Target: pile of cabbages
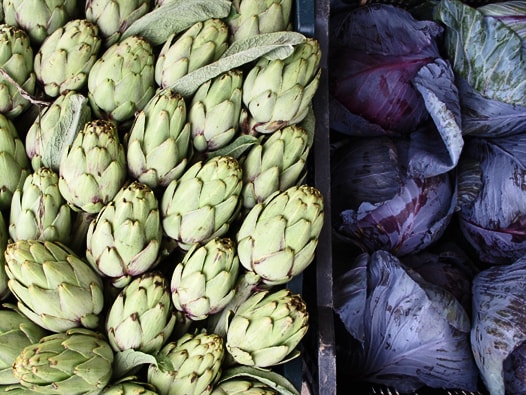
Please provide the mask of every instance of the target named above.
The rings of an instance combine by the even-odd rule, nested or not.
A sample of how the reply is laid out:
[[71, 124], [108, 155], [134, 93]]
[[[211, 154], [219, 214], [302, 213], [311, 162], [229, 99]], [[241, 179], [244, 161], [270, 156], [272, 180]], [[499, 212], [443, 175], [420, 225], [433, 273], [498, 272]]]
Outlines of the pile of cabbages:
[[478, 5], [452, 0], [420, 2], [412, 8], [378, 3], [363, 5], [332, 1], [329, 58], [331, 150], [332, 219], [335, 257], [334, 307], [344, 329], [345, 339], [337, 345], [341, 386], [361, 382], [390, 387], [406, 394], [425, 388], [488, 392], [492, 395], [526, 394], [526, 158], [526, 1], [508, 1]]

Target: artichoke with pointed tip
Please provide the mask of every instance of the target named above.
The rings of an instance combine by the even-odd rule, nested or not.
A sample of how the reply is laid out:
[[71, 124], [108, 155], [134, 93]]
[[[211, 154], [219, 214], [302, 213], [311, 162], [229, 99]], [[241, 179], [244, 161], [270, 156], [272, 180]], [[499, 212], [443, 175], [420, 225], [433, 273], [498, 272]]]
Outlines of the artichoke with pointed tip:
[[50, 169], [42, 167], [27, 176], [22, 187], [14, 192], [11, 203], [9, 226], [9, 234], [13, 241], [22, 240], [42, 240], [59, 241], [65, 243], [69, 241], [72, 223], [71, 209], [61, 194], [58, 185], [59, 177], [57, 173]]
[[160, 395], [210, 394], [215, 383], [220, 378], [225, 351], [223, 339], [219, 335], [203, 331], [196, 333], [187, 333], [175, 341], [170, 342], [161, 349], [160, 355], [170, 361], [173, 369], [164, 369], [160, 366], [150, 365], [147, 372], [148, 382], [156, 387]]
[[248, 72], [243, 85], [243, 102], [247, 112], [243, 114], [241, 123], [243, 132], [247, 134], [270, 133], [289, 125], [301, 122], [306, 116], [311, 106], [312, 100], [318, 88], [321, 71], [320, 65], [321, 55], [321, 49], [318, 41], [313, 38], [308, 38], [303, 42], [295, 46], [293, 53], [284, 59], [277, 59], [262, 57]]
[[216, 156], [204, 161], [199, 161], [186, 170], [180, 178], [171, 182], [163, 192], [161, 200], [161, 213], [163, 230], [166, 235], [177, 243], [180, 248], [187, 251], [194, 243], [205, 243], [216, 237], [220, 237], [226, 233], [240, 208], [240, 196], [242, 185], [242, 171], [238, 161], [231, 156]]
[[123, 288], [110, 307], [105, 325], [109, 342], [114, 351], [134, 350], [152, 354], [158, 353], [170, 337], [176, 324], [176, 316], [170, 301], [170, 292], [167, 281], [161, 273], [151, 271], [136, 278]]
[[47, 96], [55, 97], [70, 90], [81, 91], [86, 85], [89, 72], [97, 59], [101, 43], [101, 39], [98, 34], [98, 26], [85, 19], [74, 19], [56, 30], [44, 40], [34, 57], [34, 71]]
[[15, 360], [13, 367], [15, 376], [20, 380], [20, 384], [28, 389], [41, 393], [53, 394], [69, 394], [67, 395], [98, 393], [109, 383], [112, 375], [113, 352], [107, 341], [102, 334], [83, 328], [75, 328], [66, 331], [45, 336], [36, 343], [25, 347]]
[[201, 67], [216, 61], [227, 50], [229, 33], [227, 24], [220, 19], [210, 18], [203, 21], [199, 21], [180, 34], [172, 34], [163, 45], [155, 64], [155, 80], [158, 85], [163, 88], [169, 88], [180, 78]]
[[18, 301], [17, 306], [22, 313], [38, 325], [52, 332], [62, 332], [74, 327], [96, 328], [99, 324], [99, 316], [104, 306], [103, 285], [100, 276], [82, 259], [66, 246], [59, 242], [32, 240], [21, 240], [8, 244], [5, 253], [6, 267], [9, 288]]
[[129, 133], [127, 145], [127, 164], [129, 173], [132, 177], [154, 189], [167, 186], [171, 181], [179, 177], [185, 170], [191, 153], [190, 130], [190, 124], [187, 118], [187, 107], [184, 99], [180, 94], [168, 89], [158, 91], [141, 112], [137, 113]]
[[198, 152], [211, 151], [223, 147], [233, 140], [238, 133], [242, 101], [242, 90], [243, 74], [241, 70], [234, 69], [226, 72], [206, 82], [200, 86], [193, 96], [189, 111], [188, 117], [191, 124], [193, 146]]
[[111, 120], [117, 123], [122, 123], [132, 119], [136, 111], [142, 110], [155, 93], [154, 68], [154, 55], [152, 45], [144, 38], [137, 36], [129, 36], [121, 41], [117, 42], [105, 50], [92, 67], [88, 77], [88, 97], [94, 113], [98, 118]]
[[23, 30], [14, 26], [6, 24], [0, 24], [0, 68], [2, 72], [0, 75], [0, 113], [12, 119], [17, 117], [30, 106], [29, 100], [20, 93], [18, 86], [24, 91], [29, 94], [34, 94], [36, 83], [36, 77], [33, 70], [34, 52], [28, 34]]
[[284, 288], [276, 291], [256, 291], [238, 307], [228, 324], [225, 344], [227, 350], [237, 363], [244, 365], [266, 368], [283, 362], [289, 358], [308, 330], [309, 322], [309, 316], [305, 302], [299, 294], [292, 293], [289, 289]]
[[109, 121], [95, 119], [86, 123], [83, 129], [79, 131], [72, 143], [64, 150], [59, 167], [59, 190], [67, 202], [77, 211], [83, 211], [90, 214], [97, 214], [108, 203], [112, 200], [125, 182], [127, 175], [127, 170], [124, 148], [120, 141], [115, 124]]
[[7, 308], [5, 307], [0, 310], [0, 344], [3, 344], [0, 348], [0, 385], [17, 384], [18, 380], [13, 373], [13, 364], [16, 358], [26, 346], [36, 343], [48, 333], [45, 330], [30, 320], [14, 308]]
[[188, 251], [181, 262], [176, 265], [172, 275], [171, 284], [172, 301], [176, 309], [183, 312], [192, 320], [196, 321], [205, 319], [210, 315], [221, 311], [232, 299], [234, 295], [236, 282], [239, 269], [239, 260], [236, 253], [235, 245], [232, 239], [224, 237], [213, 239], [203, 245], [197, 244]]

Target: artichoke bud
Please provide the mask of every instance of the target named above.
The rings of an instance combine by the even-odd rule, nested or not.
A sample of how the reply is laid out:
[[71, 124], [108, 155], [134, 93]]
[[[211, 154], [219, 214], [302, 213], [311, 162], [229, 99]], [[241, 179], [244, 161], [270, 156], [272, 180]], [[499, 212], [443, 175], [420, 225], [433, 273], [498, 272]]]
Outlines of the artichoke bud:
[[34, 323], [14, 308], [7, 308], [0, 309], [0, 342], [3, 346], [0, 352], [0, 385], [18, 384], [18, 380], [13, 373], [13, 364], [16, 358], [26, 346], [36, 343], [47, 334], [45, 330]]
[[170, 293], [167, 282], [160, 273], [150, 271], [132, 280], [126, 287], [124, 287], [113, 303], [107, 316], [106, 327], [110, 344], [115, 351], [135, 350], [152, 354], [158, 353], [173, 332], [176, 322], [176, 317], [170, 299]]
[[26, 153], [31, 161], [32, 168], [36, 171], [39, 167], [46, 167], [51, 169], [56, 172], [59, 172], [60, 159], [65, 148], [72, 143], [78, 132], [91, 118], [91, 109], [87, 98], [82, 94], [75, 91], [68, 91], [58, 96], [48, 107], [46, 107], [42, 112], [34, 121], [29, 128], [25, 140]]
[[161, 350], [159, 354], [170, 361], [173, 369], [163, 369], [159, 366], [150, 365], [147, 374], [147, 381], [156, 387], [161, 394], [175, 395], [192, 394], [210, 394], [214, 385], [220, 377], [225, 351], [223, 339], [219, 335], [203, 331], [195, 333], [186, 333], [175, 341], [167, 343]]
[[309, 316], [305, 303], [299, 294], [294, 294], [288, 289], [282, 289], [275, 291], [256, 291], [245, 301], [239, 306], [228, 324], [226, 339], [226, 349], [238, 364], [265, 368], [284, 362], [291, 354], [307, 332]]
[[127, 172], [124, 147], [120, 142], [115, 123], [97, 119], [86, 123], [69, 146], [64, 150], [59, 167], [59, 188], [61, 193], [73, 209], [93, 214], [97, 213], [108, 203], [112, 200], [126, 180]]
[[160, 187], [164, 187], [173, 180], [181, 176], [186, 167], [191, 153], [190, 136], [190, 124], [187, 119], [187, 108], [184, 98], [179, 94], [171, 90], [167, 89], [158, 91], [142, 111], [137, 114], [129, 132], [127, 146], [127, 159], [128, 171], [132, 177], [154, 189]]
[[196, 150], [201, 152], [214, 150], [223, 147], [233, 140], [237, 133], [238, 133], [242, 102], [242, 86], [243, 76], [242, 71], [234, 69], [226, 72], [212, 79], [201, 85], [194, 95], [192, 101], [189, 111], [189, 119], [191, 124], [193, 144]]
[[0, 113], [12, 119], [16, 117], [26, 110], [30, 104], [29, 100], [20, 93], [19, 88], [31, 95], [35, 92], [36, 78], [33, 68], [34, 54], [28, 34], [23, 30], [12, 25], [4, 24], [0, 24], [0, 68], [7, 76], [0, 74]]
[[87, 0], [85, 6], [85, 11], [86, 19], [94, 23], [99, 27], [101, 36], [104, 40], [104, 46], [108, 47], [116, 43], [120, 38], [122, 34], [131, 24], [151, 10], [152, 4], [152, 0]]
[[43, 1], [27, 0], [7, 0], [3, 2], [3, 8], [5, 16], [5, 23], [18, 27], [27, 32], [33, 44], [39, 46], [49, 35], [72, 19], [79, 15], [79, 9], [80, 3], [76, 0], [47, 0]]
[[291, 187], [281, 192], [276, 192], [268, 197], [264, 202], [256, 204], [245, 216], [236, 235], [238, 256], [243, 267], [259, 275], [264, 283], [271, 285], [283, 284], [302, 272], [313, 260], [324, 218], [323, 197], [320, 191], [313, 187], [305, 185]]
[[163, 45], [160, 52], [155, 65], [155, 80], [160, 87], [165, 88], [171, 87], [177, 80], [189, 73], [201, 67], [216, 61], [227, 50], [229, 33], [227, 24], [220, 19], [210, 18], [203, 21], [197, 22], [186, 30], [180, 34], [172, 34]]
[[98, 26], [85, 19], [75, 19], [54, 31], [50, 36], [45, 39], [35, 55], [34, 64], [34, 70], [38, 81], [42, 84], [44, 91], [48, 96], [55, 97], [69, 90], [81, 91], [87, 83], [88, 74], [97, 58], [101, 44], [101, 39], [98, 34]]
[[5, 252], [6, 266], [6, 271], [9, 278], [8, 285], [11, 291], [18, 300], [18, 308], [27, 317], [40, 326], [52, 332], [61, 332], [75, 327], [96, 328], [99, 323], [99, 315], [103, 308], [103, 287], [101, 278], [90, 266], [71, 250], [60, 242], [33, 240], [19, 240], [8, 245]]
[[25, 151], [24, 145], [13, 122], [3, 114], [0, 114], [0, 166], [3, 170], [0, 179], [0, 210], [9, 210], [13, 194], [16, 189], [22, 188], [24, 182], [30, 171], [30, 163]]
[[161, 201], [161, 208], [162, 224], [164, 232], [168, 237], [176, 241], [181, 249], [187, 250], [195, 243], [205, 243], [216, 237], [224, 235], [228, 230], [240, 207], [240, 196], [242, 185], [242, 171], [238, 161], [231, 156], [214, 156], [205, 161], [199, 161], [186, 170], [178, 180], [173, 180], [164, 190]]
[[41, 393], [79, 394], [98, 393], [109, 383], [112, 375], [113, 351], [101, 333], [82, 328], [76, 328], [42, 337], [37, 343], [25, 347], [15, 361], [13, 367], [15, 376], [20, 380], [20, 384], [30, 390]]
[[93, 65], [88, 76], [88, 97], [92, 108], [97, 118], [109, 119], [121, 124], [132, 119], [136, 111], [142, 110], [155, 93], [154, 70], [154, 57], [152, 45], [144, 38], [137, 36], [130, 36], [106, 49]]
[[249, 70], [243, 85], [243, 103], [247, 110], [247, 121], [242, 123], [243, 134], [272, 133], [286, 126], [301, 122], [308, 113], [313, 97], [318, 88], [321, 70], [319, 66], [321, 58], [321, 50], [318, 41], [312, 38], [308, 38], [296, 46], [292, 54], [284, 59], [274, 59], [262, 58]]
[[256, 144], [251, 148], [242, 162], [243, 174], [243, 191], [242, 196], [245, 209], [250, 209], [256, 204], [262, 202], [276, 191], [283, 191], [296, 184], [302, 179], [310, 149], [308, 132], [298, 125], [294, 124], [279, 130], [269, 135], [264, 135], [261, 144]]
[[214, 314], [222, 310], [233, 299], [239, 268], [239, 261], [234, 243], [230, 238], [215, 238], [203, 245], [194, 245], [185, 255], [182, 261], [177, 264], [172, 275], [171, 286], [172, 300], [176, 309], [185, 313], [193, 321], [206, 319], [210, 314]]
[[42, 167], [27, 176], [22, 188], [14, 191], [11, 204], [9, 227], [9, 233], [13, 241], [22, 240], [42, 240], [59, 241], [65, 243], [69, 241], [72, 223], [72, 217], [70, 207], [60, 193], [58, 185], [59, 177], [57, 173], [50, 169]]
[[9, 239], [8, 241], [9, 236], [8, 231], [8, 225], [4, 219], [4, 215], [0, 210], [0, 301], [6, 299], [11, 295], [10, 291], [8, 287], [8, 279], [7, 274], [5, 270], [5, 252]]
[[137, 276], [151, 269], [158, 261], [162, 236], [162, 228], [158, 201], [153, 191], [146, 185], [135, 181], [120, 189], [112, 200], [101, 209], [94, 221], [89, 224], [86, 240], [86, 259], [101, 275], [111, 278], [112, 284], [116, 287], [121, 288], [127, 285], [133, 277]]

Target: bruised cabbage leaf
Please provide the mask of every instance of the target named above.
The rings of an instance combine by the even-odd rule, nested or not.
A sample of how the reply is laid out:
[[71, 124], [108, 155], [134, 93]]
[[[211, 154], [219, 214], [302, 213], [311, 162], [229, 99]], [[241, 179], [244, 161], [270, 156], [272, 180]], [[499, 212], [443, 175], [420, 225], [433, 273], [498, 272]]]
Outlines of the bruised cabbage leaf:
[[469, 344], [470, 319], [460, 303], [447, 291], [424, 280], [420, 275], [404, 266], [394, 255], [382, 250], [370, 254], [364, 253], [357, 257], [351, 268], [343, 275], [335, 280], [334, 295], [335, 310], [350, 335], [358, 341], [358, 347], [347, 351], [354, 354], [355, 366], [350, 367], [357, 380], [391, 386], [401, 392], [412, 392], [422, 387], [443, 388], [459, 388], [469, 391], [476, 391], [478, 374]]

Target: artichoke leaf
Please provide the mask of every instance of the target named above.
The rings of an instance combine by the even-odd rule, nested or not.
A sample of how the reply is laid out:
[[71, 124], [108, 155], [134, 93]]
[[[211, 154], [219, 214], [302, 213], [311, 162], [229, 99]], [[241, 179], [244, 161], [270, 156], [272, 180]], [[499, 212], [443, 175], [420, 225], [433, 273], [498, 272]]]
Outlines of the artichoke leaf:
[[145, 364], [152, 364], [156, 366], [161, 366], [167, 370], [174, 367], [170, 366], [171, 362], [166, 358], [164, 358], [160, 355], [154, 355], [132, 349], [128, 349], [123, 351], [115, 352], [115, 358], [113, 368], [113, 376], [116, 378], [124, 377], [138, 367]]
[[222, 373], [219, 383], [235, 378], [249, 378], [260, 382], [276, 390], [280, 395], [298, 395], [300, 394], [291, 382], [285, 377], [275, 371], [259, 368], [248, 366], [238, 366], [229, 368]]

